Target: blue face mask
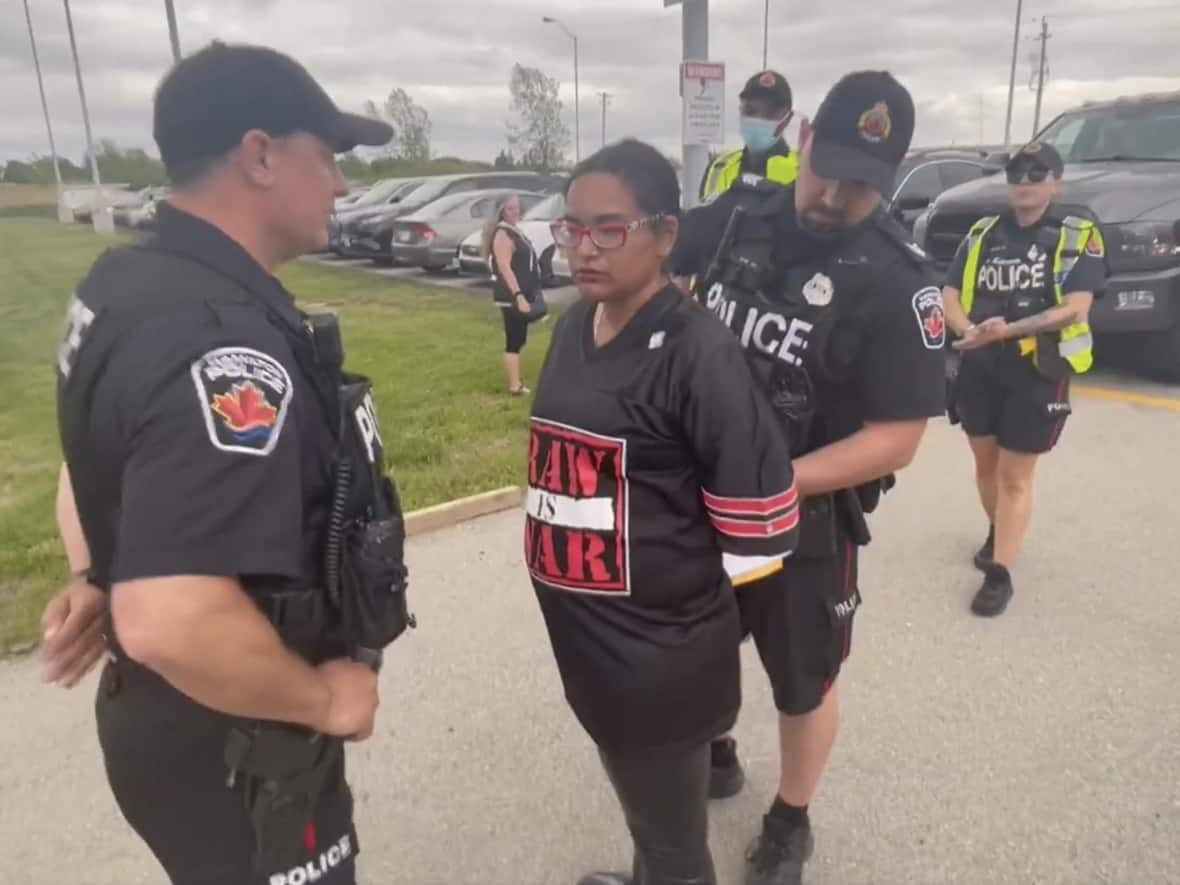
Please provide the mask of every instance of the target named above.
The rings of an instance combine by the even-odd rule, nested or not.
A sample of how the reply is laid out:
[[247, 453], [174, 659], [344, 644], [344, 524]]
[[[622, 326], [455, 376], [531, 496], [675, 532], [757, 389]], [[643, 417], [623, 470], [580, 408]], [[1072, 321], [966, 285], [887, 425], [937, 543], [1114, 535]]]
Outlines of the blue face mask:
[[743, 141], [750, 150], [756, 153], [762, 153], [770, 150], [779, 138], [776, 131], [782, 121], [769, 120], [758, 118], [743, 116], [740, 121], [740, 130]]

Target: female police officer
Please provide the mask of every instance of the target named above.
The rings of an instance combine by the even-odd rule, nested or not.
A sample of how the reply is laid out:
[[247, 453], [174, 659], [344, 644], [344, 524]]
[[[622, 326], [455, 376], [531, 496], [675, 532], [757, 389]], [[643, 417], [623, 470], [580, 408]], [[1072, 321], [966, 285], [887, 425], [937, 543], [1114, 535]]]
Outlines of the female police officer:
[[970, 607], [980, 617], [1002, 614], [1014, 593], [1010, 572], [1029, 522], [1034, 469], [1039, 456], [1055, 446], [1069, 412], [1069, 377], [1087, 371], [1092, 364], [1091, 339], [1087, 319], [1094, 293], [1102, 288], [1105, 277], [1104, 247], [1100, 232], [1092, 222], [1060, 213], [1052, 205], [1063, 175], [1063, 159], [1050, 144], [1031, 143], [1016, 153], [1007, 164], [1010, 209], [1002, 215], [977, 221], [958, 250], [943, 291], [948, 325], [962, 338], [953, 345], [964, 354], [952, 397], [974, 455], [979, 496], [992, 528], [974, 560], [986, 576]]
[[[553, 224], [555, 242], [567, 251], [582, 299], [560, 319], [540, 377], [530, 427], [525, 557], [571, 708], [598, 747], [635, 842], [633, 876], [637, 885], [712, 885], [716, 882], [706, 837], [710, 739], [732, 726], [739, 704], [739, 615], [731, 582], [779, 570], [794, 547], [798, 510], [787, 441], [768, 402], [758, 391], [734, 336], [670, 283], [664, 266], [676, 239], [680, 191], [672, 165], [652, 146], [630, 140], [605, 148], [575, 169], [568, 185], [565, 217]], [[633, 880], [615, 874], [592, 874], [582, 885], [619, 885]]]
[[110, 594], [106, 628], [115, 658], [104, 673], [95, 712], [107, 775], [123, 815], [149, 846], [173, 883], [350, 883], [357, 846], [340, 739], [371, 734], [377, 701], [376, 675], [326, 632], [318, 611], [341, 416], [329, 377], [315, 370], [328, 355], [308, 338], [307, 321], [272, 272], [279, 264], [324, 245], [334, 198], [346, 190], [333, 153], [390, 139], [388, 125], [342, 113], [301, 66], [271, 49], [215, 44], [185, 58], [165, 77], [156, 94], [154, 132], [174, 189], [149, 242], [112, 250], [98, 260], [72, 297], [58, 359], [59, 422], [65, 459], [59, 513], [73, 569], [86, 571], [46, 613], [46, 631], [54, 633], [50, 670], [71, 680], [92, 651], [89, 643], [62, 643], [60, 636], [91, 637], [78, 618], [100, 612], [93, 587]]

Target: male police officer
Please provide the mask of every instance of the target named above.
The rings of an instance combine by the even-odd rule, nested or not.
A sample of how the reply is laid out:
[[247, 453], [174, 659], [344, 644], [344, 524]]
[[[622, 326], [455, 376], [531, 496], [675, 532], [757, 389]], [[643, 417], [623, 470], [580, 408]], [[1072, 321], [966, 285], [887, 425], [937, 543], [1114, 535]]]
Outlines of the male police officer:
[[382, 123], [341, 112], [301, 65], [267, 48], [214, 44], [178, 62], [156, 91], [153, 132], [175, 190], [159, 208], [154, 238], [101, 256], [72, 296], [58, 357], [60, 430], [65, 458], [58, 512], [76, 580], [45, 614], [51, 674], [76, 681], [100, 628], [108, 633], [113, 658], [100, 680], [96, 719], [108, 777], [121, 810], [176, 884], [353, 882], [357, 843], [341, 740], [369, 737], [377, 704], [376, 665], [380, 649], [405, 628], [400, 510], [392, 484], [381, 475], [380, 440], [366, 380], [344, 372], [331, 318], [303, 315], [272, 273], [279, 264], [324, 245], [334, 198], [346, 191], [334, 153], [388, 141], [392, 130]]
[[924, 256], [881, 208], [912, 137], [915, 110], [908, 91], [886, 72], [866, 71], [847, 75], [827, 94], [811, 126], [803, 125], [797, 182], [747, 201], [740, 189], [697, 211], [729, 214], [722, 243], [706, 271], [709, 243], [696, 243], [696, 254], [681, 255], [676, 274], [703, 273], [696, 295], [741, 339], [792, 434], [799, 492], [804, 499], [800, 546], [785, 570], [737, 591], [745, 628], [751, 632], [772, 684], [780, 718], [782, 769], [778, 793], [750, 855], [747, 885], [798, 884], [813, 844], [807, 810], [834, 742], [838, 720], [835, 680], [850, 650], [852, 618], [861, 600], [857, 583], [857, 548], [869, 542], [864, 514], [872, 510], [894, 474], [912, 461], [929, 418], [943, 414], [945, 321], [940, 294]]
[[797, 157], [782, 136], [793, 115], [792, 93], [786, 78], [772, 69], [756, 73], [748, 81], [740, 94], [741, 132], [745, 147], [719, 155], [707, 169], [700, 186], [701, 199], [706, 201], [729, 189], [742, 174], [760, 177], [781, 185], [789, 184], [797, 176], [798, 164]]

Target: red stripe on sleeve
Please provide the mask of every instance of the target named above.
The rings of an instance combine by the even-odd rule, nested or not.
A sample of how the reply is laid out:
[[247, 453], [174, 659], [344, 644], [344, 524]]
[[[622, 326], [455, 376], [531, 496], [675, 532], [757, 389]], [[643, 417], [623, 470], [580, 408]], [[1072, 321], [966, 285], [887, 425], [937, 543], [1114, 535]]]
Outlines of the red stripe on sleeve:
[[702, 489], [703, 500], [708, 508], [720, 514], [735, 516], [767, 516], [796, 504], [798, 495], [793, 483], [788, 490], [779, 494], [762, 498], [746, 498], [718, 496]]
[[795, 528], [799, 521], [799, 514], [796, 508], [789, 512], [772, 520], [745, 520], [711, 517], [714, 527], [723, 534], [738, 538], [758, 538], [773, 537], [787, 532]]

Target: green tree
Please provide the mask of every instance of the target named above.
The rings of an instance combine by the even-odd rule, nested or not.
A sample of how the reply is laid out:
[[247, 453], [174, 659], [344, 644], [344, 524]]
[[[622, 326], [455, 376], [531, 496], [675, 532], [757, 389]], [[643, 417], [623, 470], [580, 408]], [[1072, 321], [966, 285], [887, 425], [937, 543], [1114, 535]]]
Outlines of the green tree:
[[564, 166], [564, 154], [570, 143], [569, 128], [561, 121], [562, 105], [559, 96], [559, 82], [535, 68], [525, 67], [517, 63], [513, 68], [509, 85], [511, 100], [510, 110], [515, 116], [507, 122], [508, 141], [514, 156], [518, 158], [521, 166], [552, 170]]

